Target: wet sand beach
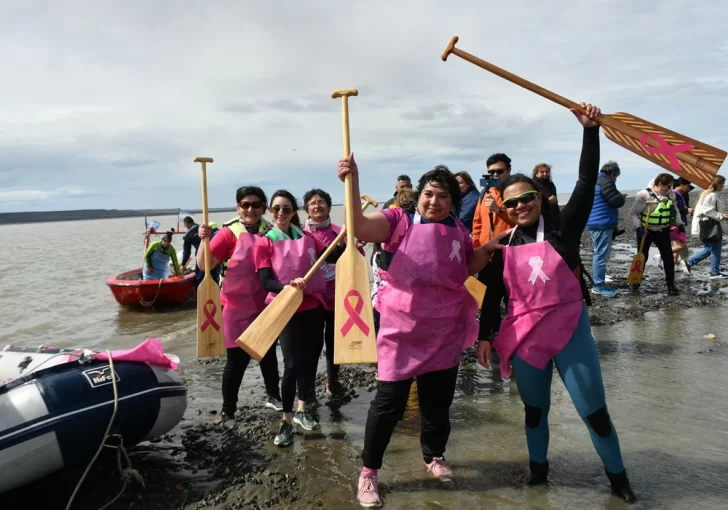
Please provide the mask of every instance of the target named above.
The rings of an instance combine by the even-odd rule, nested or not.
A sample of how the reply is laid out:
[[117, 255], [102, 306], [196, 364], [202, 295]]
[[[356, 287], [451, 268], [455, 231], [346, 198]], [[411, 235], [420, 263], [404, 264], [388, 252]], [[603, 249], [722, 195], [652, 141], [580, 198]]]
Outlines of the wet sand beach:
[[[676, 276], [681, 296], [667, 296], [663, 272], [649, 261], [640, 294], [630, 294], [625, 280], [636, 248], [631, 225], [626, 233], [617, 239], [608, 271], [619, 294], [612, 299], [594, 296], [590, 313], [603, 371], [609, 409], [619, 436], [627, 470], [640, 501], [631, 507], [612, 496], [600, 461], [562, 383], [555, 376], [552, 389], [550, 461], [552, 468], [549, 485], [529, 488], [524, 483], [528, 470], [528, 457], [523, 429], [523, 409], [514, 380], [503, 380], [497, 362], [489, 371], [476, 364], [473, 349], [463, 353], [451, 417], [452, 431], [446, 455], [455, 472], [456, 481], [446, 486], [428, 478], [419, 447], [419, 419], [416, 389], [391, 441], [379, 478], [386, 509], [481, 508], [728, 508], [728, 335], [725, 331], [725, 284], [708, 281], [708, 260], [694, 269], [692, 277]], [[324, 357], [320, 359], [317, 386], [321, 430], [297, 433], [293, 445], [283, 450], [272, 445], [281, 414], [263, 407], [265, 397], [258, 363], [250, 363], [240, 393], [237, 430], [226, 432], [217, 425], [223, 358], [194, 359], [194, 308], [173, 312], [133, 314], [112, 308], [101, 327], [115, 331], [111, 336], [98, 333], [100, 345], [132, 345], [149, 335], [162, 337], [168, 350], [181, 355], [180, 371], [189, 388], [188, 408], [183, 420], [169, 435], [129, 450], [132, 464], [144, 480], [144, 486], [132, 481], [111, 509], [264, 509], [356, 509], [356, 489], [367, 410], [376, 388], [374, 366], [349, 366], [342, 368], [342, 381], [349, 393], [331, 401], [323, 395]], [[0, 509], [63, 509], [84, 468], [43, 480], [0, 497]], [[72, 509], [98, 509], [115, 497], [122, 485], [114, 455], [99, 460], [87, 478]], [[36, 345], [53, 333], [39, 322], [32, 333], [19, 329], [9, 332], [15, 342]], [[582, 249], [585, 267], [591, 271], [591, 240], [585, 232]], [[620, 228], [624, 228], [630, 200], [621, 213]], [[691, 251], [701, 244], [691, 238]], [[282, 374], [282, 354], [277, 353]]]

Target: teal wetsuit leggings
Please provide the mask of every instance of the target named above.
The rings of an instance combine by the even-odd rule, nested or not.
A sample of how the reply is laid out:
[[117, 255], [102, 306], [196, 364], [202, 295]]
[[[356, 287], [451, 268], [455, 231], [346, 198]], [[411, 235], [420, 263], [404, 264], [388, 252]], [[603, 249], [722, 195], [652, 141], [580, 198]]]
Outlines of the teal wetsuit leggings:
[[554, 364], [569, 393], [579, 415], [584, 420], [595, 448], [602, 460], [607, 473], [621, 473], [624, 469], [617, 433], [613, 425], [606, 406], [605, 393], [596, 346], [593, 338], [587, 310], [584, 305], [577, 327], [568, 343], [560, 353], [555, 356], [543, 370], [530, 365], [516, 355], [511, 358], [512, 368], [520, 395], [525, 407], [525, 428], [530, 460], [539, 463], [546, 463], [549, 439], [548, 416], [550, 405], [551, 384]]

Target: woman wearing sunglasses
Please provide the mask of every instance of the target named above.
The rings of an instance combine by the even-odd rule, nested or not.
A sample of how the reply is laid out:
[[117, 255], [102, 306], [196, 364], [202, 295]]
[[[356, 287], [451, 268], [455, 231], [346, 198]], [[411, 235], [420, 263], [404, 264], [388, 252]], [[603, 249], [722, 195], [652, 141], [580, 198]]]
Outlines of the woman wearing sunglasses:
[[[411, 213], [401, 206], [365, 215], [356, 207], [353, 218], [356, 237], [365, 242], [382, 243], [382, 248], [394, 254], [390, 265], [381, 272], [382, 284], [379, 290], [377, 307], [380, 313], [380, 327], [377, 337], [378, 364], [377, 368], [378, 388], [369, 410], [365, 430], [362, 470], [358, 487], [358, 502], [365, 507], [381, 507], [377, 473], [394, 429], [404, 412], [412, 382], [416, 377], [422, 423], [421, 440], [423, 459], [428, 472], [442, 482], [452, 482], [453, 472], [443, 458], [450, 431], [449, 410], [453, 400], [459, 362], [463, 349], [472, 346], [477, 338], [478, 324], [476, 320], [478, 305], [463, 284], [469, 276], [481, 270], [505, 233], [475, 250], [468, 229], [452, 215], [460, 208], [461, 193], [457, 179], [446, 167], [440, 166], [421, 176], [415, 196], [416, 206]], [[352, 178], [354, 202], [360, 201], [358, 171], [354, 156], [339, 161], [338, 175], [342, 182], [349, 173]]]
[[[229, 261], [225, 279], [220, 295], [227, 359], [222, 378], [222, 388], [223, 402], [221, 416], [222, 427], [230, 429], [236, 427], [235, 414], [240, 387], [251, 357], [235, 344], [235, 340], [243, 333], [264, 309], [266, 293], [257, 277], [253, 259], [253, 251], [256, 240], [270, 229], [271, 225], [262, 218], [268, 200], [262, 189], [256, 186], [243, 186], [236, 191], [236, 205], [239, 221], [227, 223], [212, 237], [210, 243], [211, 267], [215, 267], [220, 261]], [[259, 363], [268, 396], [266, 407], [281, 410], [277, 356], [275, 349], [271, 349]], [[198, 234], [201, 239], [210, 237], [211, 227], [203, 224], [198, 227]], [[205, 268], [204, 250], [197, 250], [197, 267]]]
[[[305, 411], [306, 398], [314, 383], [315, 368], [311, 368], [311, 363], [317, 363], [318, 357], [314, 354], [323, 336], [324, 313], [326, 284], [321, 271], [316, 271], [306, 284], [303, 277], [326, 249], [327, 245], [312, 234], [304, 231], [300, 223], [297, 203], [293, 195], [285, 190], [278, 190], [273, 194], [269, 211], [273, 218], [274, 227], [257, 240], [254, 252], [255, 266], [264, 289], [269, 292], [265, 300], [268, 304], [288, 285], [302, 289], [304, 294], [303, 301], [294, 315], [280, 334], [279, 339], [284, 359], [284, 370], [282, 381], [283, 417], [273, 444], [283, 447], [293, 443], [293, 422], [308, 431], [319, 428], [319, 422]], [[327, 257], [326, 262], [335, 263], [344, 251], [340, 245]], [[293, 412], [293, 403], [296, 393], [298, 397], [297, 410]]]
[[[593, 119], [600, 114], [600, 108], [582, 103], [587, 115], [572, 111], [584, 128], [578, 180], [570, 199], [561, 212], [561, 231], [554, 230], [542, 215], [543, 197], [538, 184], [523, 174], [513, 175], [500, 185], [505, 208], [516, 225], [505, 248], [494, 256], [488, 267], [487, 290], [480, 321], [491, 322], [499, 313], [501, 300], [507, 295], [508, 307], [494, 345], [500, 355], [500, 370], [504, 377], [510, 377], [512, 369], [525, 410], [525, 429], [530, 460], [530, 485], [546, 483], [548, 472], [547, 452], [549, 441], [548, 417], [551, 385], [554, 364], [590, 434], [593, 444], [603, 463], [613, 491], [627, 502], [635, 501], [623, 464], [617, 434], [607, 410], [605, 395], [597, 352], [584, 299], [589, 298], [580, 271], [580, 240], [592, 207], [599, 168], [599, 126]], [[479, 340], [477, 355], [480, 364], [489, 368], [491, 354], [489, 340]]]

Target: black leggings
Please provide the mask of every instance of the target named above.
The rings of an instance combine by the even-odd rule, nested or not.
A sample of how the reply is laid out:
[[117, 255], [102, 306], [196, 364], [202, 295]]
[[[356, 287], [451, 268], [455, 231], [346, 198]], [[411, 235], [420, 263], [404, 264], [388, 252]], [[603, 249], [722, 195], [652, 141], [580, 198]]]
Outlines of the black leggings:
[[[242, 348], [227, 348], [227, 361], [223, 373], [222, 380], [223, 412], [233, 417], [237, 406], [238, 395], [246, 369], [251, 359], [250, 355]], [[278, 386], [279, 382], [278, 365], [275, 342], [259, 363], [268, 396], [280, 398]]]
[[324, 335], [326, 352], [327, 374], [328, 381], [337, 381], [340, 367], [334, 364], [334, 353], [335, 311], [326, 311], [324, 315], [324, 322], [325, 330]]
[[311, 367], [315, 352], [320, 354], [323, 337], [323, 308], [317, 308], [295, 313], [281, 333], [279, 339], [284, 360], [284, 370], [281, 388], [283, 412], [288, 413], [292, 412], [294, 399], [297, 394], [299, 400], [305, 401], [308, 395], [309, 389], [313, 387], [314, 381], [310, 374], [315, 374], [316, 369]]
[[[666, 283], [669, 288], [675, 286], [674, 271], [674, 260], [672, 250], [672, 242], [670, 236], [670, 230], [669, 227], [659, 231], [652, 231], [648, 230], [642, 251], [645, 257], [645, 264], [649, 261], [648, 255], [651, 245], [654, 243], [658, 249], [662, 259], [665, 273]], [[637, 234], [638, 249], [642, 239]]]
[[[450, 432], [449, 410], [453, 400], [459, 365], [449, 369], [425, 373], [417, 377], [417, 389], [421, 418], [421, 433], [420, 440], [424, 461], [429, 464], [434, 457], [443, 457]], [[379, 382], [376, 395], [369, 408], [365, 431], [363, 458], [363, 465], [370, 469], [381, 469], [383, 456], [395, 427], [404, 414], [413, 378], [401, 381], [391, 382]]]

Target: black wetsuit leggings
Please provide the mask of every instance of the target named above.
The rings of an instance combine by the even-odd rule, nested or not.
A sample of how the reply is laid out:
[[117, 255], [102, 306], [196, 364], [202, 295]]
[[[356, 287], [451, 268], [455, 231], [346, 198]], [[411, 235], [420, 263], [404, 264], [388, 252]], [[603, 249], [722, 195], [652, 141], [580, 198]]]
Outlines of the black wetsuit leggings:
[[281, 333], [279, 339], [284, 360], [284, 370], [281, 387], [283, 412], [288, 413], [292, 412], [294, 399], [297, 394], [299, 400], [304, 401], [309, 394], [309, 388], [313, 387], [316, 369], [311, 367], [312, 363], [317, 362], [318, 356], [314, 359], [316, 353], [320, 354], [323, 335], [324, 310], [320, 307], [295, 313]]
[[[239, 390], [246, 370], [250, 362], [251, 358], [249, 354], [241, 348], [227, 348], [227, 359], [222, 378], [223, 413], [233, 417], [236, 410]], [[259, 364], [264, 381], [267, 395], [279, 399], [279, 382], [278, 365], [275, 342]]]

